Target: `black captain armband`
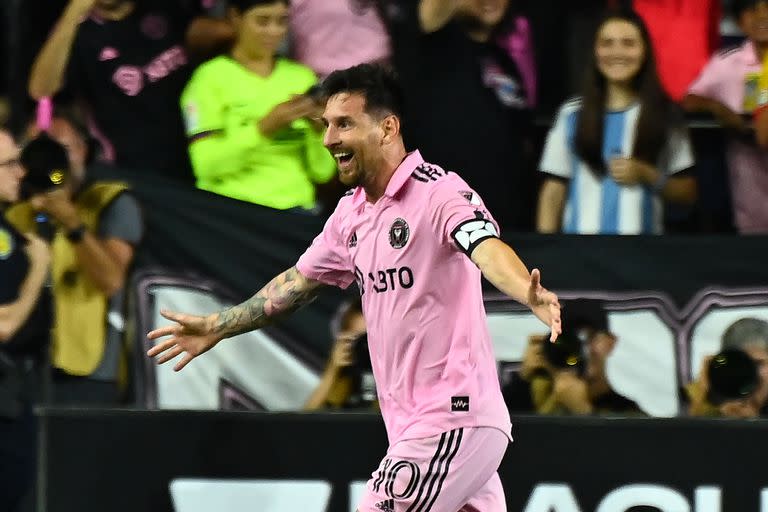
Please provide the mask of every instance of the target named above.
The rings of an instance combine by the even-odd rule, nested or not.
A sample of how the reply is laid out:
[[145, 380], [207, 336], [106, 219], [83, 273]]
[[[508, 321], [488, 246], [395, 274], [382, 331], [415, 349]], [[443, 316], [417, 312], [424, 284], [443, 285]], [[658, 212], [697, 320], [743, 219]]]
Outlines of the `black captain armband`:
[[453, 231], [451, 235], [458, 248], [470, 257], [475, 248], [483, 241], [490, 238], [498, 238], [499, 234], [497, 229], [493, 222], [486, 218], [479, 212], [477, 212], [478, 218], [465, 221], [459, 224]]

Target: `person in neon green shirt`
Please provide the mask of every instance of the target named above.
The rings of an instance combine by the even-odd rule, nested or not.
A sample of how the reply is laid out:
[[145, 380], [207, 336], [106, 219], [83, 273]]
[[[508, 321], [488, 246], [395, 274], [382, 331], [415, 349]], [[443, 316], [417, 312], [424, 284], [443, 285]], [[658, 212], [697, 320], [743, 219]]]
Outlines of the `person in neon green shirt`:
[[194, 73], [181, 96], [181, 105], [190, 142], [189, 149], [198, 188], [234, 198], [278, 209], [304, 208], [309, 210], [315, 206], [315, 184], [329, 181], [335, 174], [335, 161], [322, 144], [321, 127], [311, 120], [321, 107], [306, 93], [318, 80], [310, 68], [275, 55], [287, 32], [288, 6], [286, 0], [236, 0], [230, 2], [229, 14], [235, 33], [235, 40], [230, 54], [217, 57], [201, 65]]

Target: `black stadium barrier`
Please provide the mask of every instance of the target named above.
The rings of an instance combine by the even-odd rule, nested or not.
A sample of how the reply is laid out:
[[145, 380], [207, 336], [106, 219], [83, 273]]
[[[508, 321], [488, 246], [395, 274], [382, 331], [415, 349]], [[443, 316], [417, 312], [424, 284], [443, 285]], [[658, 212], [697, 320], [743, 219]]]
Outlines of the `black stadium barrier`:
[[[277, 495], [287, 489], [295, 497], [308, 482], [325, 485], [330, 491], [329, 500], [319, 499], [299, 512], [345, 512], [350, 509], [349, 489], [358, 488], [376, 468], [386, 449], [386, 438], [380, 417], [369, 414], [329, 414], [161, 411], [148, 412], [42, 409], [39, 499], [46, 512], [65, 512], [107, 510], [114, 512], [184, 512], [191, 509], [181, 486], [177, 487], [172, 504], [170, 489], [174, 480], [194, 479], [207, 482], [208, 500], [232, 481], [247, 487], [248, 482], [268, 481], [266, 497], [239, 509], [230, 496], [217, 507], [205, 510], [282, 512]], [[626, 419], [515, 417], [513, 431], [515, 441], [508, 450], [500, 471], [510, 512], [620, 512], [642, 510], [669, 512], [765, 512], [768, 508], [768, 481], [764, 467], [768, 458], [767, 421]]]

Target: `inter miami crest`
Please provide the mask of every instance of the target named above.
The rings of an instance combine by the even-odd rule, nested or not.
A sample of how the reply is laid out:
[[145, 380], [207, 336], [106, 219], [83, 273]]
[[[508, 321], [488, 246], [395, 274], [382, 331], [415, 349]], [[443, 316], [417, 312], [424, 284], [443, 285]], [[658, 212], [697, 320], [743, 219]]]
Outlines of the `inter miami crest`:
[[392, 247], [396, 249], [402, 248], [408, 243], [410, 232], [409, 227], [406, 221], [401, 218], [396, 218], [392, 225], [389, 232], [389, 241]]

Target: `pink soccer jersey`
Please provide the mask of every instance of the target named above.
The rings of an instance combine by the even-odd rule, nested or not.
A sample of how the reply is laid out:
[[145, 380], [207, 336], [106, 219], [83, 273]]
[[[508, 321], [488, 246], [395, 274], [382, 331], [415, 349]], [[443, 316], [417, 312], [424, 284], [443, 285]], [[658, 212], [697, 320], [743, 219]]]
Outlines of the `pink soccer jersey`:
[[500, 391], [496, 363], [487, 327], [481, 288], [481, 273], [468, 256], [479, 242], [498, 235], [498, 228], [477, 194], [457, 175], [425, 162], [418, 151], [408, 154], [391, 179], [384, 194], [374, 205], [367, 201], [364, 190], [358, 187], [343, 197], [321, 233], [298, 261], [297, 268], [305, 276], [329, 285], [345, 288], [356, 280], [361, 291], [374, 376], [381, 409], [390, 442], [432, 436], [461, 427], [495, 427], [510, 436], [510, 418]]

